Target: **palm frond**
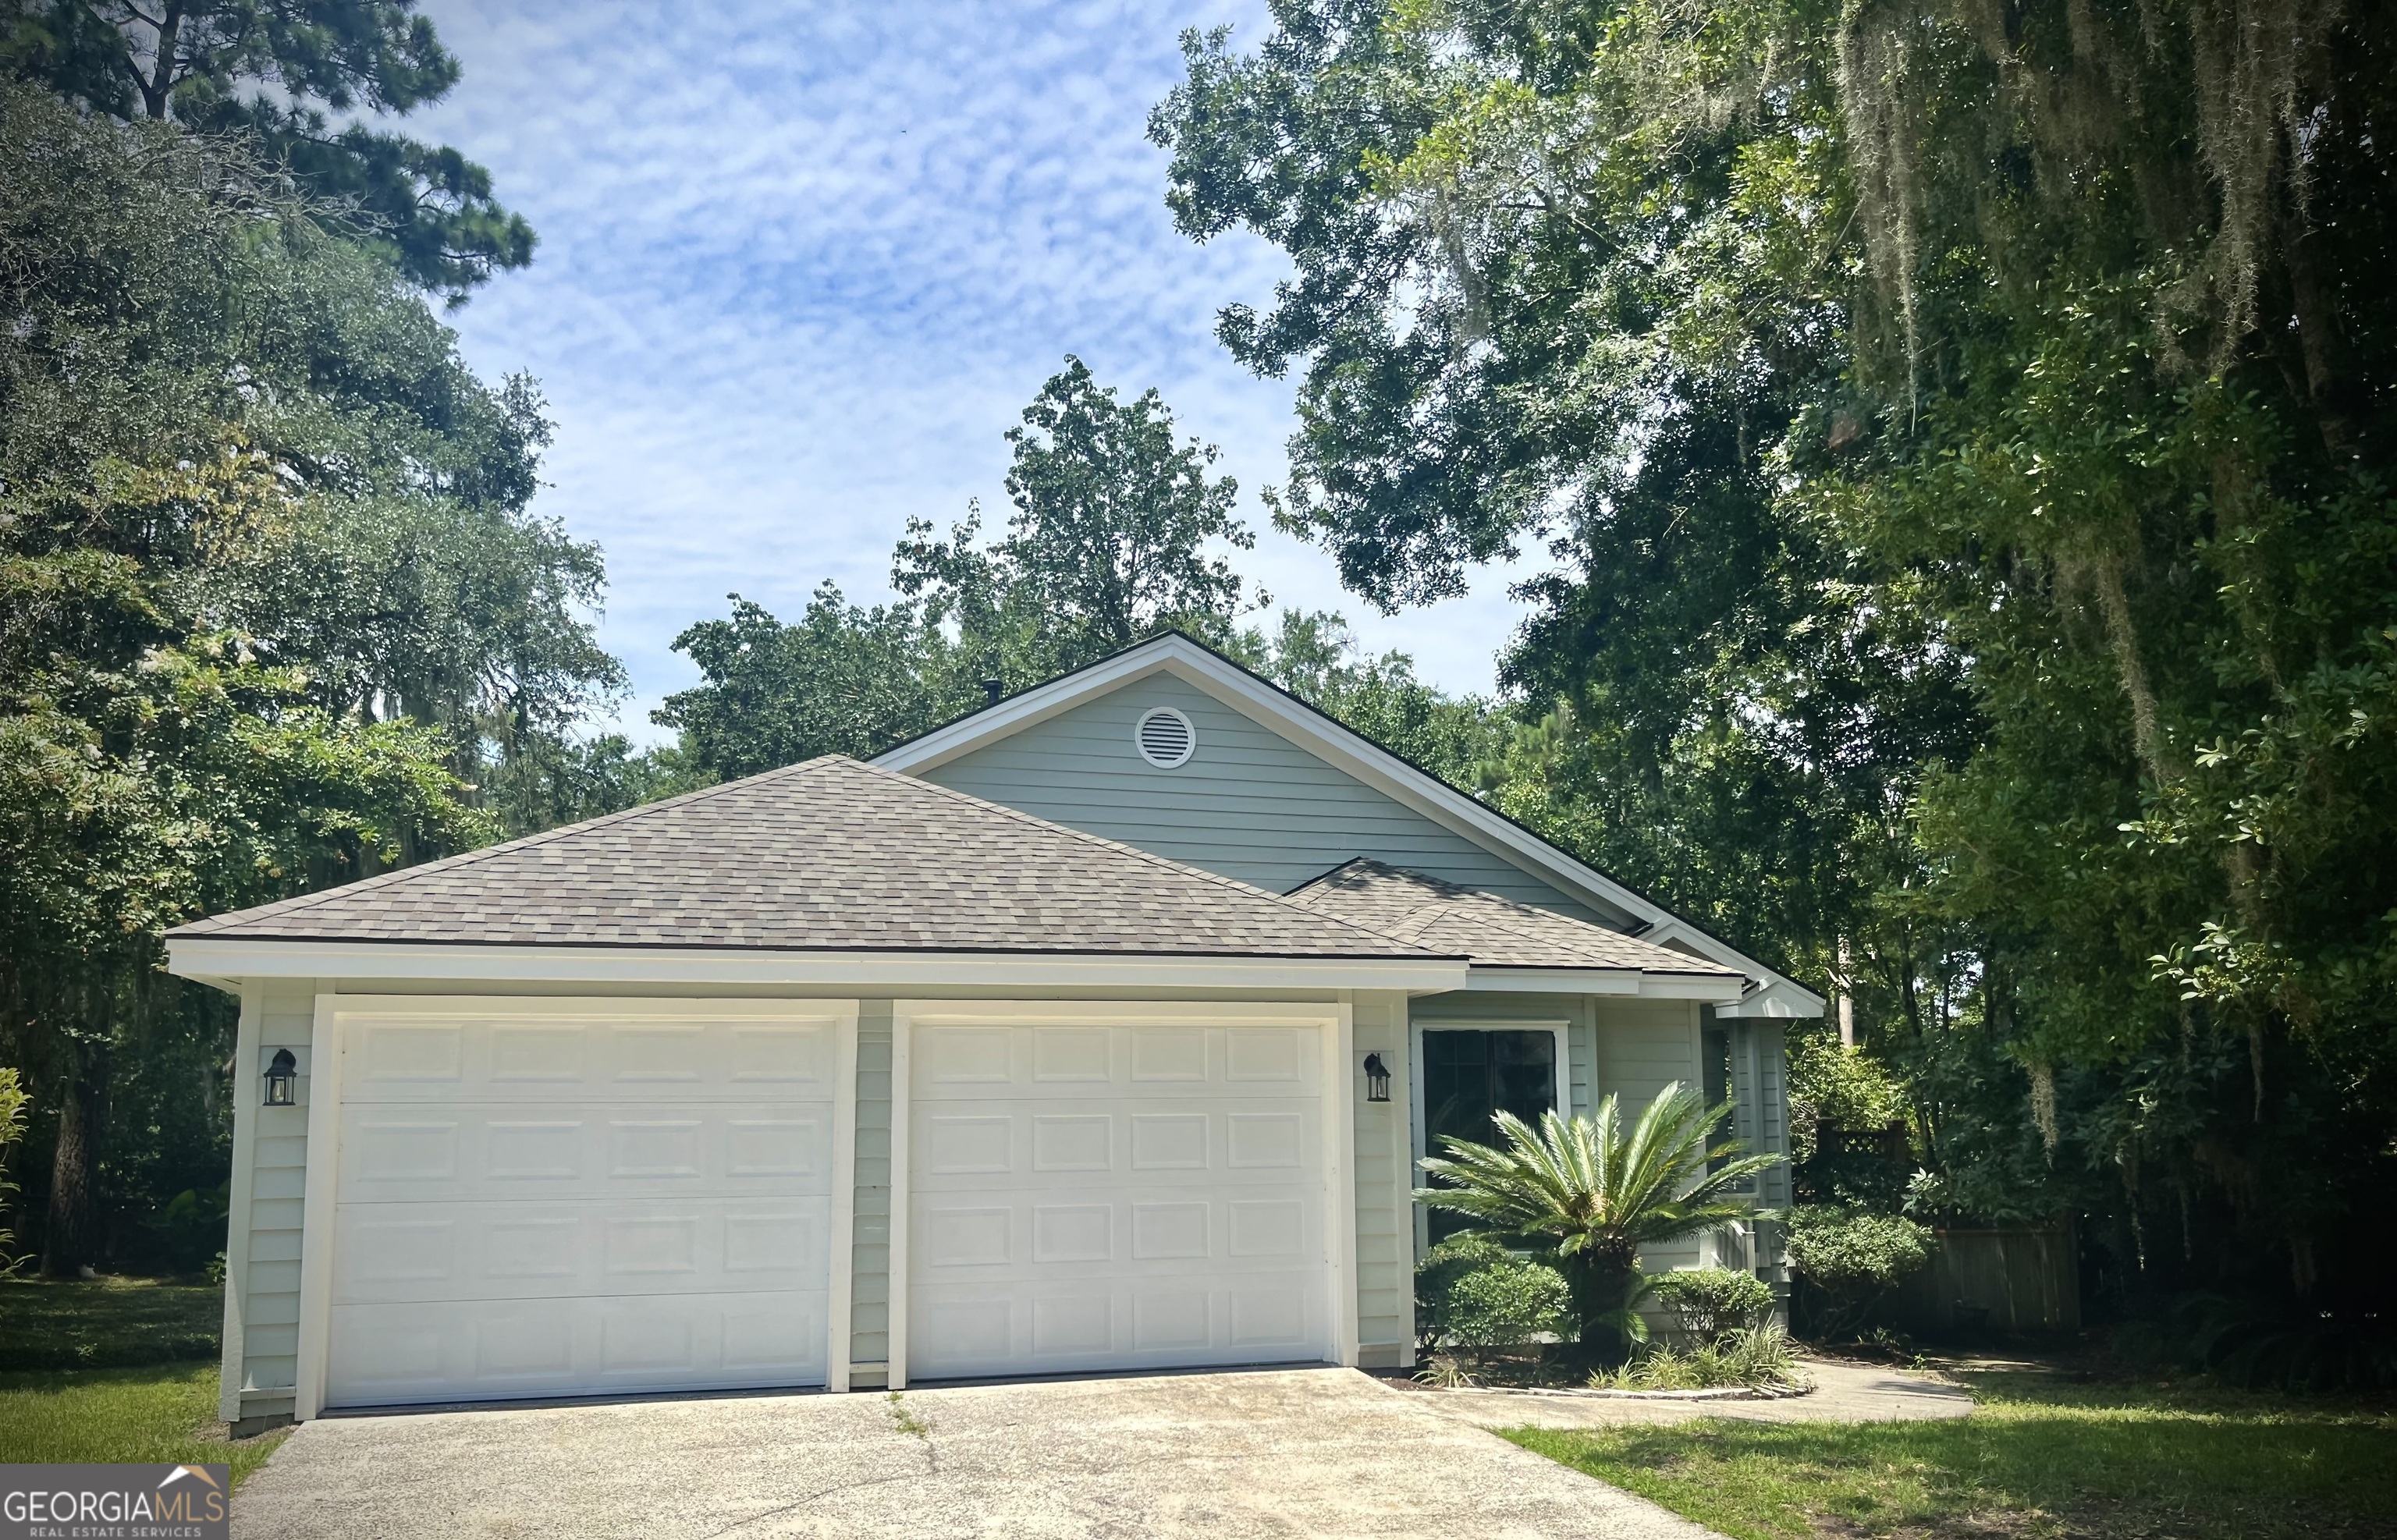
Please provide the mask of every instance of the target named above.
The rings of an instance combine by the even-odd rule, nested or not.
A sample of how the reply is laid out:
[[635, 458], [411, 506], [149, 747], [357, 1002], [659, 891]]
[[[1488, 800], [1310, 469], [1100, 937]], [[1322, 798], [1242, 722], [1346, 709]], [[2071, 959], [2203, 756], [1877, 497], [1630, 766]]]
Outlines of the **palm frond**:
[[1588, 1119], [1546, 1113], [1536, 1129], [1508, 1112], [1495, 1115], [1501, 1143], [1490, 1145], [1453, 1137], [1442, 1140], [1447, 1153], [1419, 1162], [1433, 1183], [1416, 1190], [1417, 1201], [1466, 1215], [1503, 1233], [1550, 1238], [1563, 1255], [1592, 1250], [1627, 1255], [1640, 1245], [1665, 1242], [1735, 1222], [1754, 1213], [1753, 1202], [1733, 1189], [1778, 1164], [1778, 1156], [1744, 1154], [1739, 1140], [1709, 1141], [1714, 1131], [1730, 1114], [1729, 1105], [1708, 1108], [1697, 1092], [1677, 1081], [1657, 1093], [1627, 1131], [1616, 1094], [1608, 1094]]

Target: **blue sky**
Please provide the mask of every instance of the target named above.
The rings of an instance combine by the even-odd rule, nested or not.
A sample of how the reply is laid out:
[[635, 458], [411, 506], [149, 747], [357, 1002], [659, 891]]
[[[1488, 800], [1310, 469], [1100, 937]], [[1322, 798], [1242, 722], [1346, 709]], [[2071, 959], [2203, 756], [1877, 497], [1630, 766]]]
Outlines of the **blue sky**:
[[1220, 445], [1260, 545], [1239, 563], [1283, 604], [1342, 609], [1369, 647], [1411, 651], [1424, 676], [1452, 690], [1489, 689], [1493, 657], [1519, 618], [1500, 571], [1479, 573], [1470, 596], [1385, 619], [1340, 590], [1328, 557], [1267, 528], [1254, 492], [1285, 480], [1292, 386], [1249, 376], [1212, 340], [1212, 315], [1232, 300], [1264, 304], [1284, 266], [1277, 251], [1243, 233], [1200, 248], [1175, 234], [1163, 204], [1166, 157], [1143, 137], [1148, 110], [1179, 78], [1178, 33], [1227, 21], [1252, 44], [1264, 31], [1263, 6], [1234, 1], [758, 5], [430, 0], [423, 7], [465, 68], [456, 92], [407, 125], [490, 167], [502, 199], [529, 216], [542, 240], [531, 269], [493, 281], [451, 319], [477, 369], [537, 374], [559, 425], [538, 507], [608, 551], [611, 590], [601, 634], [632, 672], [622, 725], [646, 742], [656, 700], [697, 678], [671, 638], [740, 593], [789, 618], [826, 577], [864, 602], [887, 597], [888, 555], [910, 514], [950, 523], [974, 496], [1003, 524], [1004, 430], [1071, 351], [1128, 395], [1157, 385], [1185, 432]]

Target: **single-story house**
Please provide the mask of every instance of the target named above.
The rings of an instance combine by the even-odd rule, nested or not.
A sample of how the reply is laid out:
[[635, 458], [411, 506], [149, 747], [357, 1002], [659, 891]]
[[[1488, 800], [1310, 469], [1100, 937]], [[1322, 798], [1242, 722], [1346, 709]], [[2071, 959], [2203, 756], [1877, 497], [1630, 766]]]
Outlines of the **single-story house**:
[[[928, 1379], [1284, 1361], [1404, 1366], [1413, 1355], [1412, 1267], [1433, 1220], [1410, 1200], [1413, 1163], [1441, 1133], [1487, 1133], [1491, 1110], [1587, 1112], [1608, 1091], [1640, 1103], [1677, 1079], [1734, 1102], [1737, 1133], [1765, 1151], [1786, 1148], [1781, 1022], [1822, 1012], [1822, 999], [1212, 651], [1168, 635], [1015, 696], [864, 763], [829, 757], [489, 849], [180, 928], [168, 936], [172, 970], [240, 997], [221, 1412], [247, 1426], [345, 1408], [764, 1386], [895, 1387]], [[1734, 1235], [1659, 1256], [1774, 1269]]]

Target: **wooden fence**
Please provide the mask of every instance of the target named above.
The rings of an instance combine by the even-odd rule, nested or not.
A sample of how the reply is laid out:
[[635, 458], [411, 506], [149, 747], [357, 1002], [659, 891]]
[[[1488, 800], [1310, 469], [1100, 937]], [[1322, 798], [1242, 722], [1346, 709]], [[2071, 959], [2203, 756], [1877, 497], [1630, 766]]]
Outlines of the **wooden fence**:
[[1980, 1330], [2031, 1332], [2078, 1329], [2082, 1323], [2077, 1239], [2069, 1223], [2051, 1227], [1939, 1230], [1930, 1262], [1900, 1287], [1894, 1306], [1901, 1323], [1909, 1330], [1934, 1334], [1966, 1333]]

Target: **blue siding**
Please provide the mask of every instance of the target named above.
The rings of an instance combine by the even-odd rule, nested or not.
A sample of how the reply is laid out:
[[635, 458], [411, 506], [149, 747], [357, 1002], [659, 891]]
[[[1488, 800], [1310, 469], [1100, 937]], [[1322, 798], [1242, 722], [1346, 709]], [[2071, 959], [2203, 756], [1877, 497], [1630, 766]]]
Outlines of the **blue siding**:
[[[1178, 679], [1158, 676], [1132, 683], [927, 772], [928, 780], [1280, 893], [1351, 859], [1365, 856], [1528, 904], [1620, 927], [1626, 917], [1600, 914], [1520, 868], [1319, 759], [1312, 753]], [[1198, 741], [1191, 760], [1175, 770], [1157, 770], [1139, 756], [1132, 738], [1139, 716], [1156, 706], [1172, 706], [1190, 716]]]

